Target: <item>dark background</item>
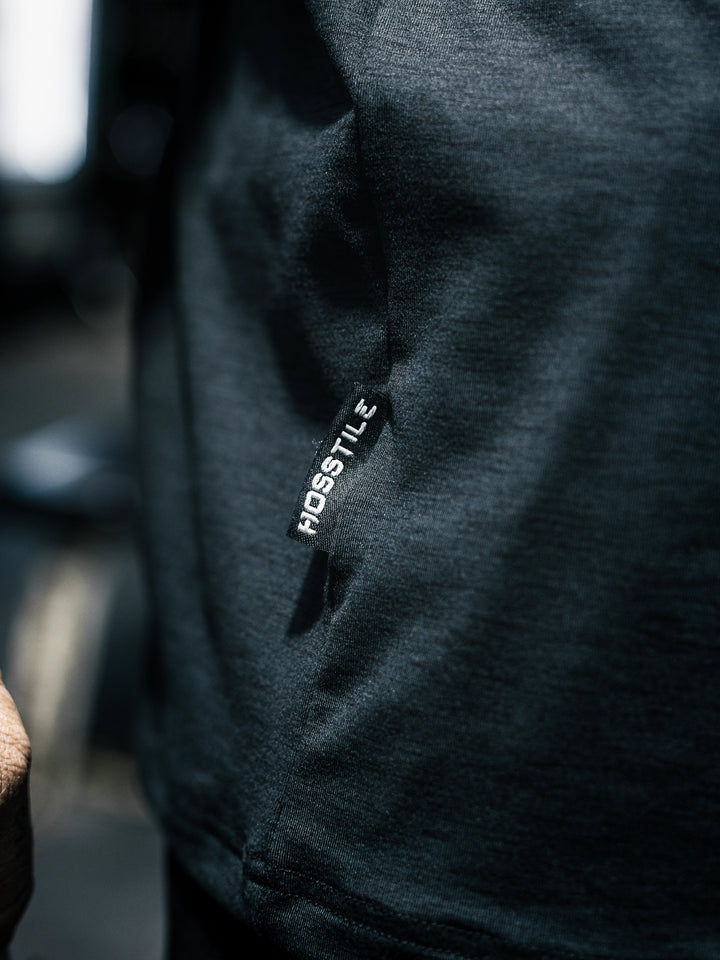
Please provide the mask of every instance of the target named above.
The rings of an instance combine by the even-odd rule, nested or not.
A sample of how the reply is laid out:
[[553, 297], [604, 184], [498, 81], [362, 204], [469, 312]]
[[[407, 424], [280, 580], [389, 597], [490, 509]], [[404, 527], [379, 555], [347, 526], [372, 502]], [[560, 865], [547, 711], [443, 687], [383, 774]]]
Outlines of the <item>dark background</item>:
[[135, 772], [133, 749], [148, 620], [137, 544], [136, 489], [132, 452], [131, 327], [159, 174], [172, 134], [195, 29], [190, 2], [108, 0], [95, 4], [89, 94], [88, 147], [85, 163], [69, 180], [54, 184], [0, 177], [0, 280], [3, 292], [0, 338], [0, 666], [33, 740], [32, 800], [36, 842], [36, 893], [12, 947], [14, 960], [160, 958], [162, 935], [162, 844], [147, 812]]

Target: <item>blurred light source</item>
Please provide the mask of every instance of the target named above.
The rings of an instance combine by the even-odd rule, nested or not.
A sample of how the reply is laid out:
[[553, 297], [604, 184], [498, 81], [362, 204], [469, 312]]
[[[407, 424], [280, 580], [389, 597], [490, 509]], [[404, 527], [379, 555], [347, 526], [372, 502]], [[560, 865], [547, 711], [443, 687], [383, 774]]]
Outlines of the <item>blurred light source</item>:
[[0, 174], [7, 179], [53, 183], [67, 180], [80, 170], [85, 160], [87, 144], [88, 98], [93, 0], [0, 0]]

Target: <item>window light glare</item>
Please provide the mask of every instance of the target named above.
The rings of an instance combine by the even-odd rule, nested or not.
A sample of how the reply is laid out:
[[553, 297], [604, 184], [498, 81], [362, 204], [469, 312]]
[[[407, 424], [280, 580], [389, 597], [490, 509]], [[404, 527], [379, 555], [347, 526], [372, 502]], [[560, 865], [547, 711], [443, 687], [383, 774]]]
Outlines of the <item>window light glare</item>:
[[88, 98], [92, 12], [92, 0], [0, 0], [0, 174], [6, 178], [51, 183], [67, 180], [80, 169], [85, 159], [87, 144]]

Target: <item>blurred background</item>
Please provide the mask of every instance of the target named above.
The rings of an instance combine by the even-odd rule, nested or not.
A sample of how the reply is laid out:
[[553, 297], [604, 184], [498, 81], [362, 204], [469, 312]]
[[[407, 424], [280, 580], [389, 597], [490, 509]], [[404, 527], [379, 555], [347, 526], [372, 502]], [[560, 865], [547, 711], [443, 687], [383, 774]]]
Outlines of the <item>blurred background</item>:
[[148, 618], [136, 543], [136, 482], [133, 468], [130, 399], [130, 329], [154, 191], [173, 124], [193, 34], [191, 3], [181, 0], [0, 0], [0, 280], [2, 287], [0, 370], [0, 667], [33, 741], [32, 803], [36, 842], [36, 894], [13, 944], [13, 960], [160, 959], [162, 936], [161, 842], [144, 806], [133, 763], [133, 741]]

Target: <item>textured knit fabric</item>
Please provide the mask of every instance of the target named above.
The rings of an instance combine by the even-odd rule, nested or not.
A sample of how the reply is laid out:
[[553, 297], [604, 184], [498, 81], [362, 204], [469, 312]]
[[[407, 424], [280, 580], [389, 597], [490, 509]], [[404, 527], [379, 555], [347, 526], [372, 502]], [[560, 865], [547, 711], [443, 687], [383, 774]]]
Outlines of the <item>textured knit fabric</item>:
[[293, 955], [275, 947], [268, 941], [259, 937], [244, 924], [228, 912], [193, 881], [179, 864], [171, 860], [167, 865], [167, 917], [168, 941], [166, 955], [168, 960], [279, 960], [293, 960]]
[[[718, 647], [720, 640], [720, 5], [702, 0], [248, 0], [211, 12], [200, 61], [205, 90], [182, 142], [171, 198], [166, 269], [157, 273], [139, 325], [139, 383], [148, 550], [158, 621], [144, 748], [145, 779], [177, 859], [223, 908], [282, 949], [307, 960], [426, 957], [445, 960], [716, 960], [720, 955], [720, 837]], [[317, 447], [357, 382], [382, 391], [389, 404], [378, 439], [346, 491], [327, 551], [285, 536]]]

